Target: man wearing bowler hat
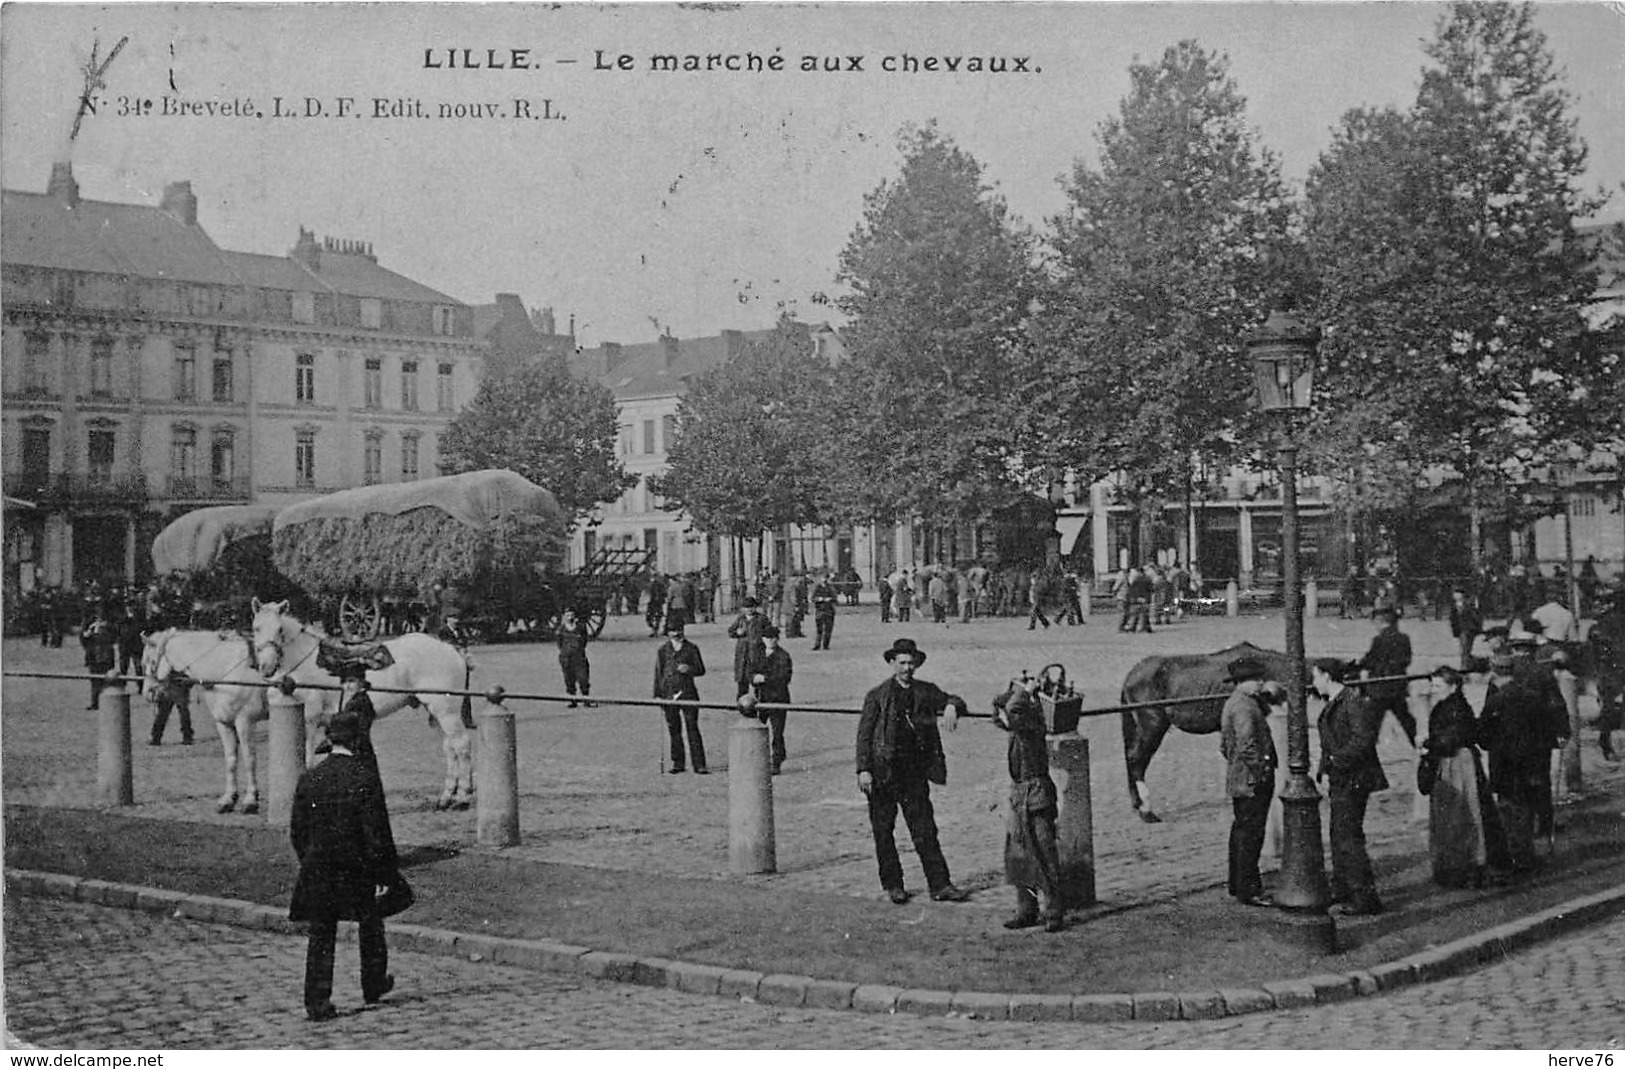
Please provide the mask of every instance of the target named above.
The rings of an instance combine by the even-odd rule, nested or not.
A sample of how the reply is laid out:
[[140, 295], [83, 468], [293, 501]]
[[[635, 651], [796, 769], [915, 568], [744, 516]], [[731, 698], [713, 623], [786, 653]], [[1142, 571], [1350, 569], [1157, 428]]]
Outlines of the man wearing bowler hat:
[[923, 867], [932, 900], [958, 903], [968, 896], [953, 884], [940, 845], [930, 797], [930, 783], [946, 783], [946, 764], [936, 717], [945, 714], [948, 730], [956, 729], [958, 716], [968, 709], [963, 699], [913, 676], [927, 656], [912, 639], [899, 638], [882, 655], [891, 668], [892, 677], [866, 694], [856, 740], [857, 783], [867, 800], [881, 883], [892, 903], [900, 905], [909, 901], [894, 837], [896, 817], [900, 808]]
[[[705, 665], [698, 647], [686, 640], [684, 623], [680, 617], [669, 620], [666, 629], [668, 641], [662, 643], [657, 653], [654, 681], [654, 697], [658, 699], [698, 701], [699, 695], [695, 680], [706, 673]], [[686, 771], [688, 756], [692, 756], [694, 773], [707, 775], [707, 760], [699, 723], [699, 709], [693, 705], [666, 705], [662, 707], [668, 730], [671, 759], [670, 772], [676, 774]], [[684, 728], [687, 732], [689, 754], [684, 752]]]
[[290, 829], [292, 844], [300, 862], [289, 911], [289, 920], [309, 922], [304, 995], [305, 1010], [312, 1021], [326, 1021], [338, 1015], [331, 1001], [337, 921], [357, 921], [363, 1001], [374, 1004], [392, 989], [384, 925], [385, 903], [392, 886], [401, 882], [383, 789], [374, 764], [360, 758], [356, 750], [366, 733], [360, 717], [346, 709], [333, 716], [327, 727], [331, 756], [302, 775], [294, 793]]
[[1260, 660], [1242, 657], [1228, 663], [1227, 679], [1235, 688], [1224, 704], [1221, 719], [1221, 753], [1227, 762], [1226, 791], [1232, 802], [1234, 816], [1229, 841], [1228, 891], [1244, 905], [1263, 906], [1274, 904], [1263, 892], [1258, 863], [1272, 797], [1278, 759], [1259, 692], [1268, 670]]

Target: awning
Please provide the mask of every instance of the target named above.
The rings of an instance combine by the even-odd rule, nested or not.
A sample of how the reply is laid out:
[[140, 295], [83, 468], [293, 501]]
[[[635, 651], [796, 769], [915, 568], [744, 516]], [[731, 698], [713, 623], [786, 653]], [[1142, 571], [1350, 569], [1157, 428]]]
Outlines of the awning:
[[1061, 515], [1056, 518], [1056, 528], [1060, 535], [1060, 555], [1065, 556], [1070, 555], [1080, 534], [1088, 524], [1089, 515]]

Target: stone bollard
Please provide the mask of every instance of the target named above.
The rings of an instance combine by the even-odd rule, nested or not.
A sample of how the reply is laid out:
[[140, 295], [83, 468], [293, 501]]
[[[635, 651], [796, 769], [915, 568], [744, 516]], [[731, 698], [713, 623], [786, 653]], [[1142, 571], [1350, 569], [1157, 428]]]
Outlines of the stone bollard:
[[1233, 618], [1239, 616], [1240, 608], [1238, 583], [1233, 579], [1227, 582], [1225, 595], [1226, 603], [1226, 616]]
[[1087, 580], [1083, 580], [1079, 582], [1078, 600], [1082, 618], [1087, 618], [1091, 616], [1092, 612], [1093, 583]]
[[1304, 589], [1304, 619], [1314, 618], [1318, 615], [1319, 595], [1317, 580], [1312, 577], [1307, 580]]
[[746, 875], [776, 872], [776, 850], [768, 726], [754, 716], [740, 716], [731, 727], [729, 742], [729, 866], [734, 875]]
[[505, 690], [498, 685], [487, 692], [485, 707], [478, 712], [478, 766], [476, 776], [477, 842], [481, 845], [502, 848], [520, 843], [518, 804], [516, 727], [514, 713], [502, 706]]
[[269, 743], [266, 819], [272, 827], [287, 828], [290, 824], [295, 790], [306, 767], [307, 755], [306, 726], [304, 705], [289, 689], [280, 686], [269, 688], [266, 695], [269, 719]]
[[1059, 802], [1056, 834], [1061, 870], [1061, 889], [1065, 907], [1069, 909], [1088, 907], [1096, 904], [1095, 856], [1093, 843], [1092, 814], [1088, 739], [1075, 734], [1050, 736], [1051, 772], [1056, 784]]
[[134, 805], [129, 696], [125, 686], [109, 684], [101, 690], [98, 701], [98, 799], [102, 805], [125, 806]]

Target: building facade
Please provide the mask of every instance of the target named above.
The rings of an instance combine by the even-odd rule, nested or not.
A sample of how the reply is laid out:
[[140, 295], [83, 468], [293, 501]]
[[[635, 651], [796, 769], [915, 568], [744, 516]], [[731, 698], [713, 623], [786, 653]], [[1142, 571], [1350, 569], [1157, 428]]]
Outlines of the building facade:
[[82, 200], [69, 165], [57, 164], [44, 194], [4, 190], [3, 303], [4, 472], [6, 497], [5, 584], [9, 596], [36, 588], [141, 580], [151, 568], [146, 552], [155, 533], [173, 517], [202, 505], [291, 501], [352, 486], [436, 475], [438, 437], [480, 381], [485, 345], [476, 336], [472, 308], [381, 266], [369, 245], [301, 233], [285, 257], [220, 249], [197, 222], [197, 199], [186, 181], [169, 184], [157, 206]]

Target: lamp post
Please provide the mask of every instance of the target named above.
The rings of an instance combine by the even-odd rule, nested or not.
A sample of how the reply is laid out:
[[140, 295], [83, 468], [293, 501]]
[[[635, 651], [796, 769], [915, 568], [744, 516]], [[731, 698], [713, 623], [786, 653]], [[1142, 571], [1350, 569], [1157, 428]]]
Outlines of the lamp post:
[[1279, 310], [1273, 312], [1263, 327], [1245, 340], [1253, 364], [1261, 411], [1281, 417], [1285, 425], [1277, 453], [1281, 485], [1286, 650], [1294, 670], [1288, 678], [1288, 772], [1281, 796], [1283, 838], [1280, 880], [1274, 899], [1293, 915], [1305, 941], [1331, 952], [1336, 938], [1327, 910], [1330, 896], [1325, 875], [1318, 790], [1310, 777], [1303, 622], [1303, 593], [1299, 562], [1296, 469], [1298, 451], [1295, 424], [1299, 413], [1308, 409], [1312, 399], [1314, 357], [1320, 331]]

